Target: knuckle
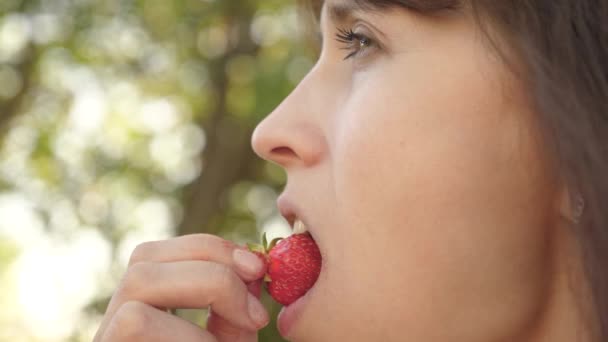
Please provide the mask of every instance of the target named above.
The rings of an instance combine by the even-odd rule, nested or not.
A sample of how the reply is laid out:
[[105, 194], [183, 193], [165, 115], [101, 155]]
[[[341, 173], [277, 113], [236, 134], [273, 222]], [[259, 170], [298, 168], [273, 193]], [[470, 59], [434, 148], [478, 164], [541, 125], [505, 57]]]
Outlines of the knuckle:
[[233, 289], [237, 283], [237, 277], [235, 273], [228, 267], [222, 264], [216, 263], [212, 263], [212, 271], [213, 277], [215, 281], [213, 285], [215, 287], [216, 293], [220, 294], [225, 292], [229, 289]]
[[151, 263], [143, 262], [139, 262], [132, 265], [128, 268], [122, 282], [121, 291], [124, 296], [131, 296], [137, 293], [148, 284], [152, 281], [152, 270]]
[[217, 335], [222, 336], [226, 340], [234, 341], [238, 341], [241, 335], [242, 331], [240, 328], [231, 324], [219, 316], [212, 313], [209, 317], [207, 321], [207, 329]]
[[146, 308], [145, 304], [135, 301], [128, 301], [121, 306], [114, 315], [112, 323], [112, 335], [124, 340], [130, 341], [140, 339], [145, 336], [146, 332], [150, 327], [151, 321]]
[[188, 236], [187, 239], [189, 239], [188, 244], [192, 246], [196, 246], [195, 248], [202, 252], [207, 251], [211, 243], [209, 234], [193, 234], [195, 235]]
[[152, 251], [153, 247], [156, 244], [153, 242], [144, 242], [139, 244], [138, 244], [133, 251], [130, 257], [128, 266], [129, 265], [130, 266], [138, 263], [147, 260], [150, 255], [153, 255]]
[[209, 249], [211, 245], [218, 243], [222, 239], [217, 236], [210, 234], [200, 233], [202, 234], [196, 234], [191, 236], [192, 239], [194, 244], [201, 250], [205, 251]]

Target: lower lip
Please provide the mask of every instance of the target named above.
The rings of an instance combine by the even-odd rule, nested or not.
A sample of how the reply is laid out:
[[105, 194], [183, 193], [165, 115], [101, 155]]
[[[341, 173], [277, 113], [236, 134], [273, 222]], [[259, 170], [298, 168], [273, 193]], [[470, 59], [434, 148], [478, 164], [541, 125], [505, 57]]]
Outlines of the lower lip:
[[294, 302], [287, 306], [284, 306], [279, 313], [277, 320], [277, 327], [280, 334], [285, 338], [287, 338], [291, 330], [299, 318], [307, 302], [312, 289], [303, 296], [298, 299]]

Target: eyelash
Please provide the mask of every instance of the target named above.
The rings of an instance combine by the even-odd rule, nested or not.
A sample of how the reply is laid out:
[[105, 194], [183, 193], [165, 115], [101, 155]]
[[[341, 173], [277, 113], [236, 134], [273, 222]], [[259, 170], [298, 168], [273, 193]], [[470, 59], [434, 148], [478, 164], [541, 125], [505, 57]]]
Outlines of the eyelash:
[[341, 49], [352, 51], [343, 59], [345, 60], [358, 55], [366, 49], [370, 47], [374, 44], [373, 40], [366, 36], [362, 34], [356, 33], [351, 29], [338, 29], [338, 31], [336, 34], [336, 41], [344, 45]]

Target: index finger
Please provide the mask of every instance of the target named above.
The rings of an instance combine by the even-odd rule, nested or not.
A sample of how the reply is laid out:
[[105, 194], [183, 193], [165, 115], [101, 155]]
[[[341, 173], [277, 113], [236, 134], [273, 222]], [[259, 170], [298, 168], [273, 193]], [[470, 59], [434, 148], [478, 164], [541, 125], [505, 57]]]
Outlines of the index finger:
[[[261, 278], [265, 273], [265, 264], [260, 260], [252, 253], [248, 252], [246, 247], [241, 246], [233, 242], [211, 234], [191, 234], [165, 240], [145, 242], [137, 246], [133, 252], [129, 262], [129, 266], [139, 262], [172, 262], [193, 260], [210, 261], [220, 263], [233, 268], [242, 279], [246, 281], [251, 281]], [[247, 261], [243, 262], [244, 253]], [[234, 252], [239, 249], [242, 252]]]

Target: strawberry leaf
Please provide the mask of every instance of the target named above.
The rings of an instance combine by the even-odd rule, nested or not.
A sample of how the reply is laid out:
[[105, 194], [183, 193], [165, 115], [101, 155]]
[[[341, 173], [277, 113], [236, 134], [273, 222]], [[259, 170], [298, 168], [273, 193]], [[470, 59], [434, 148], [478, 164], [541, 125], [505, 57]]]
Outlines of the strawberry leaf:
[[258, 244], [250, 243], [248, 243], [246, 244], [249, 250], [253, 252], [259, 252], [265, 254], [265, 248], [262, 246]]
[[264, 247], [265, 251], [268, 251], [267, 247], [268, 245], [267, 240], [267, 236], [265, 231], [262, 236], [262, 246]]
[[279, 241], [283, 239], [283, 238], [278, 237], [280, 238], [276, 238], [271, 241], [269, 246], [268, 247], [268, 251], [270, 251]]

